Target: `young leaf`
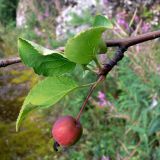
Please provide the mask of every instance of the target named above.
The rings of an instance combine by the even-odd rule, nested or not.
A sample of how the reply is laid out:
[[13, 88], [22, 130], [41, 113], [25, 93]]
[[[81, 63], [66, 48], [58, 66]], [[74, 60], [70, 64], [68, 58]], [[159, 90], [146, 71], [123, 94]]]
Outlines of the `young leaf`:
[[24, 102], [18, 117], [16, 124], [16, 130], [18, 130], [20, 124], [28, 114], [29, 113], [34, 110], [37, 109], [44, 109], [50, 107], [60, 100], [61, 99], [67, 94], [74, 89], [78, 87], [78, 86], [74, 80], [68, 77], [64, 76], [60, 76], [60, 77], [55, 76], [53, 77], [49, 77], [44, 80], [41, 81], [31, 89], [29, 93]]
[[68, 40], [66, 45], [65, 48], [65, 54], [66, 56], [69, 60], [79, 64], [87, 64], [92, 60], [93, 60], [95, 56], [99, 50], [99, 45], [101, 41], [101, 39], [102, 33], [107, 29], [104, 27], [94, 27], [82, 32], [74, 37]]
[[26, 40], [20, 38], [18, 42], [18, 46], [19, 52], [21, 58], [24, 63], [25, 64], [30, 67], [33, 67], [34, 71], [38, 74], [46, 76], [62, 75], [63, 74], [72, 71], [75, 67], [76, 64], [72, 62], [71, 62], [67, 59], [61, 54], [59, 52], [47, 49], [33, 42]]
[[95, 18], [93, 25], [95, 27], [102, 26], [108, 28], [108, 29], [112, 29], [113, 27], [113, 26], [110, 20], [106, 17], [101, 15], [97, 15]]

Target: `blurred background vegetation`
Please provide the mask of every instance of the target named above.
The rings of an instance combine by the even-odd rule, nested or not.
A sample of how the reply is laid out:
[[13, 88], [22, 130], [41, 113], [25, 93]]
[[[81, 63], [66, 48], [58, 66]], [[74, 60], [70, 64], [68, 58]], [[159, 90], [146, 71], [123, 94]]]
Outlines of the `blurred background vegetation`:
[[[52, 149], [53, 141], [51, 135], [51, 128], [54, 121], [59, 115], [70, 114], [76, 116], [84, 99], [88, 89], [86, 87], [67, 96], [52, 108], [44, 111], [38, 111], [31, 114], [23, 124], [20, 132], [15, 133], [15, 122], [23, 101], [29, 90], [38, 81], [38, 76], [34, 74], [32, 70], [26, 67], [22, 64], [17, 64], [4, 68], [0, 68], [0, 160], [103, 160], [160, 160], [160, 40], [158, 39], [130, 48], [125, 57], [113, 71], [111, 72], [103, 85], [99, 86], [90, 99], [81, 120], [84, 128], [84, 133], [80, 141], [74, 146], [69, 149], [56, 153]], [[129, 37], [127, 36], [133, 36], [154, 30], [160, 29], [160, 4], [159, 0], [144, 0], [143, 2], [139, 0], [118, 1], [106, 0], [79, 0], [75, 1], [71, 0], [66, 1], [62, 0], [0, 0], [0, 58], [12, 57], [18, 55], [17, 48], [17, 38], [22, 37], [36, 42], [48, 48], [54, 48], [63, 46], [69, 37], [90, 26], [93, 20], [94, 15], [100, 13], [108, 16], [112, 21], [114, 25], [114, 29], [106, 32], [104, 39]], [[83, 82], [93, 82], [96, 77], [91, 73], [86, 73], [77, 65], [78, 72], [74, 74], [74, 78]], [[113, 55], [114, 49], [108, 51], [107, 55], [103, 54], [98, 59], [103, 62]]]

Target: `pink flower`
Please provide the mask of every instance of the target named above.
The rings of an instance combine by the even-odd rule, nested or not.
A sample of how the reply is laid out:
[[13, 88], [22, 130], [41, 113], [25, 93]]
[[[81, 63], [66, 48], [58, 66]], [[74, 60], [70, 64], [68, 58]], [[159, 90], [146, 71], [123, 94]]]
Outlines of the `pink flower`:
[[103, 155], [101, 159], [102, 160], [110, 160], [110, 159], [107, 155], [107, 157]]
[[109, 2], [108, 0], [103, 0], [103, 2], [106, 6]]
[[129, 30], [129, 25], [126, 19], [127, 19], [127, 14], [125, 12], [121, 12], [117, 14], [116, 17], [117, 22], [120, 26], [125, 27], [123, 28]]
[[49, 13], [48, 9], [47, 9], [44, 14], [45, 17], [49, 17]]
[[37, 17], [39, 21], [45, 20], [44, 19], [43, 15], [38, 15], [38, 17]]
[[139, 23], [140, 19], [140, 17], [136, 15], [134, 20], [135, 20], [136, 23]]
[[105, 99], [105, 94], [101, 91], [99, 91], [98, 94], [98, 98], [101, 100]]
[[99, 106], [105, 107], [107, 104], [107, 102], [105, 94], [101, 91], [99, 91], [98, 94], [98, 96], [97, 96], [99, 100], [98, 102]]
[[142, 27], [142, 32], [144, 33], [148, 32], [151, 28], [151, 25], [148, 23], [143, 22]]

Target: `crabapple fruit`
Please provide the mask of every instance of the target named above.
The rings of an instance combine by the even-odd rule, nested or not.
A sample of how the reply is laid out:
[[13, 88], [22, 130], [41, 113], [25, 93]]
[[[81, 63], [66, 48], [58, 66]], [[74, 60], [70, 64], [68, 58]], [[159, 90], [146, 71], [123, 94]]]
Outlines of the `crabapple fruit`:
[[55, 141], [60, 145], [64, 147], [68, 147], [76, 143], [80, 138], [82, 134], [83, 130], [82, 126], [79, 121], [77, 121], [74, 117], [67, 115], [68, 116], [63, 116], [59, 118], [58, 119], [54, 124], [52, 130], [52, 134]]

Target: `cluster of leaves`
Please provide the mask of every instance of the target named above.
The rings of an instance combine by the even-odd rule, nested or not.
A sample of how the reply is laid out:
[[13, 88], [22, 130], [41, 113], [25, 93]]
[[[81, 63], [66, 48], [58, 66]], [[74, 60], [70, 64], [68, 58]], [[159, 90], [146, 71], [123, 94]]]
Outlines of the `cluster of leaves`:
[[[109, 157], [115, 160], [119, 155], [123, 159], [129, 156], [132, 151], [136, 151], [132, 158], [133, 160], [144, 159], [149, 159], [158, 160], [160, 156], [158, 143], [159, 139], [157, 127], [153, 129], [159, 121], [153, 120], [158, 118], [160, 106], [159, 100], [160, 94], [159, 87], [159, 75], [149, 72], [149, 68], [145, 68], [148, 75], [146, 82], [141, 74], [136, 73], [132, 65], [132, 59], [125, 57], [116, 71], [117, 76], [110, 74], [106, 81], [107, 87], [106, 98], [113, 103], [117, 111], [116, 113], [113, 112], [109, 113], [110, 106], [105, 107], [103, 110], [91, 105], [87, 106], [81, 120], [84, 127], [84, 134], [77, 145], [62, 154], [58, 154], [54, 155], [52, 147], [52, 142], [48, 139], [50, 131], [47, 132], [47, 135], [43, 133], [47, 126], [40, 126], [44, 121], [46, 124], [46, 119], [39, 119], [32, 114], [32, 118], [34, 122], [25, 121], [24, 126], [26, 129], [13, 135], [8, 137], [9, 145], [14, 146], [4, 152], [3, 147], [0, 153], [1, 156], [9, 157], [8, 159], [18, 156], [22, 159], [27, 159], [29, 156], [31, 160], [36, 158], [39, 156], [47, 160], [54, 159], [62, 160], [69, 159], [74, 160], [97, 159], [104, 157]], [[87, 88], [71, 93], [70, 97], [66, 96], [64, 100], [59, 102], [59, 105], [54, 112], [52, 108], [45, 112], [47, 118], [51, 117], [52, 121], [56, 114], [60, 112], [63, 114], [71, 114], [76, 115], [79, 110], [80, 105], [84, 98], [87, 92]], [[157, 92], [157, 105], [153, 108], [151, 107], [153, 94]], [[0, 128], [7, 138], [8, 129]], [[94, 77], [94, 75], [86, 77], [90, 82]], [[79, 72], [83, 70], [76, 70], [76, 76], [79, 76]], [[24, 139], [28, 138], [31, 134], [29, 141], [25, 142]], [[98, 94], [95, 90], [93, 98]], [[28, 154], [28, 146], [30, 146], [30, 151]], [[115, 98], [115, 94], [118, 94], [118, 98]], [[100, 85], [98, 90], [103, 88]], [[143, 65], [142, 71], [145, 70]], [[140, 142], [141, 142], [139, 146], [136, 145]], [[37, 130], [38, 123], [40, 125]], [[5, 146], [3, 142], [1, 145]], [[9, 153], [4, 155], [3, 153]], [[49, 129], [49, 125], [47, 124]]]
[[[82, 117], [81, 120], [84, 126], [84, 135], [77, 146], [72, 150], [69, 151], [68, 154], [61, 155], [57, 158], [61, 160], [69, 158], [78, 160], [91, 159], [98, 159], [103, 156], [107, 158], [108, 157], [112, 159], [118, 159], [119, 156], [122, 159], [129, 158], [131, 155], [131, 159], [135, 160], [142, 159], [151, 159], [156, 160], [160, 158], [160, 154], [159, 149], [160, 149], [159, 142], [160, 138], [159, 134], [160, 128], [160, 122], [159, 118], [160, 114], [160, 96], [159, 75], [154, 72], [150, 72], [148, 68], [146, 68], [146, 75], [147, 81], [141, 74], [137, 74], [134, 68], [132, 58], [125, 57], [116, 71], [117, 76], [110, 74], [106, 81], [107, 85], [107, 90], [106, 94], [107, 100], [111, 102], [112, 106], [107, 106], [103, 109], [99, 109], [94, 106], [90, 105], [86, 108], [85, 113]], [[75, 101], [69, 101], [67, 104], [68, 107], [63, 107], [63, 112], [68, 114], [72, 110], [74, 115], [78, 110], [77, 105], [84, 99], [83, 95], [76, 97], [81, 93], [77, 93], [71, 98]], [[97, 94], [96, 90], [92, 98], [95, 98]], [[142, 69], [144, 72], [145, 68], [143, 63]], [[157, 103], [154, 102], [156, 99]], [[156, 97], [153, 96], [156, 94]]]
[[[116, 76], [107, 78], [107, 82], [108, 86], [106, 95], [109, 100], [114, 103], [118, 112], [113, 115], [112, 118], [108, 117], [108, 106], [104, 111], [95, 109], [95, 106], [91, 106], [86, 107], [86, 111], [81, 120], [84, 125], [84, 135], [76, 147], [67, 152], [62, 155], [54, 156], [54, 159], [64, 160], [67, 159], [79, 160], [90, 159], [99, 159], [104, 155], [105, 158], [109, 157], [116, 160], [116, 155], [123, 157], [127, 156], [135, 150], [135, 153], [131, 159], [135, 160], [140, 159], [151, 159], [155, 160], [160, 159], [159, 137], [159, 107], [160, 109], [159, 102], [159, 75], [151, 74], [146, 77], [147, 81], [144, 81], [140, 74], [135, 74], [134, 68], [128, 68], [131, 59], [124, 62], [125, 58], [121, 63], [120, 69], [118, 71], [118, 79]], [[46, 122], [46, 119], [38, 121], [32, 114], [32, 123], [28, 122], [28, 118], [24, 126], [28, 130], [23, 130], [22, 132], [14, 133], [14, 124], [0, 124], [0, 132], [1, 137], [0, 144], [1, 148], [0, 155], [1, 159], [33, 159], [40, 158], [48, 160], [53, 158], [52, 144], [50, 148], [52, 152], [50, 156], [46, 145], [48, 142], [49, 132], [47, 136], [43, 136], [43, 133], [47, 126], [37, 126], [42, 124], [42, 122]], [[66, 96], [54, 112], [64, 112], [61, 114], [71, 114], [76, 115], [83, 100], [87, 92], [87, 89], [82, 89], [78, 92], [74, 92], [70, 97]], [[11, 28], [11, 31], [5, 28], [5, 32], [2, 33], [2, 28], [0, 25], [1, 39], [5, 36], [7, 41], [11, 42], [6, 47], [6, 40], [4, 45], [7, 49], [6, 53], [10, 52], [13, 54], [17, 53], [14, 45], [16, 37], [21, 33], [17, 33], [15, 29]], [[36, 40], [36, 42], [46, 44], [46, 36], [37, 38], [34, 32], [35, 21], [34, 17], [29, 16], [30, 24], [27, 24], [27, 28], [23, 28], [23, 32], [21, 36], [30, 39]], [[93, 18], [89, 15], [86, 19], [84, 13], [83, 15], [84, 19], [79, 19], [79, 21], [71, 21], [77, 25], [84, 24]], [[4, 11], [6, 1], [2, 0], [1, 6], [4, 10], [0, 9], [5, 17], [2, 19], [8, 23], [7, 16], [11, 15]], [[52, 115], [48, 112], [42, 112], [47, 114], [46, 118], [50, 118], [51, 116], [52, 122], [56, 114]], [[156, 61], [155, 63], [159, 63], [159, 46], [157, 46]], [[77, 67], [74, 71], [78, 72], [75, 78], [78, 79], [82, 70], [77, 70]], [[121, 114], [126, 115], [132, 119], [129, 121], [120, 116]], [[116, 98], [110, 94], [114, 91], [118, 93], [118, 98]], [[92, 81], [96, 77], [87, 76], [86, 80]], [[147, 65], [143, 67], [142, 71], [146, 70], [149, 74], [149, 69], [145, 69]], [[137, 148], [138, 140], [143, 141]], [[55, 42], [52, 38], [52, 45], [50, 46], [55, 46]], [[51, 25], [48, 22], [43, 27]], [[18, 104], [14, 102], [15, 107], [20, 105]], [[154, 95], [156, 95], [156, 101], [154, 101]], [[157, 102], [155, 106], [150, 104]], [[144, 60], [147, 55], [143, 55]], [[14, 90], [19, 92], [19, 88]], [[2, 107], [3, 108], [6, 112], [6, 107]], [[16, 80], [20, 81], [18, 76]], [[10, 104], [8, 105], [11, 107], [14, 105]], [[12, 7], [8, 7], [9, 11]], [[8, 97], [11, 93], [7, 93]], [[96, 92], [93, 93], [96, 97]], [[48, 111], [53, 111], [52, 108]], [[76, 19], [78, 17], [73, 15]], [[26, 77], [26, 70], [24, 74]], [[11, 1], [9, 5], [12, 5]], [[150, 59], [146, 59], [147, 62]], [[135, 123], [136, 119], [138, 123]], [[25, 140], [29, 138], [29, 141]], [[44, 139], [48, 139], [45, 142]], [[153, 54], [154, 50], [151, 51]], [[35, 67], [34, 69], [36, 73]], [[41, 76], [42, 72], [40, 72]]]
[[105, 17], [100, 15], [96, 15], [94, 23], [92, 27], [80, 33], [67, 41], [64, 53], [54, 50], [50, 50], [43, 47], [33, 42], [20, 38], [19, 37], [18, 46], [20, 56], [25, 65], [32, 67], [37, 74], [45, 76], [46, 78], [33, 87], [28, 95], [25, 100], [17, 120], [17, 124], [16, 127], [18, 131], [19, 125], [29, 112], [36, 109], [41, 108], [41, 109], [50, 107], [71, 91], [79, 87], [78, 85], [69, 75], [75, 68], [76, 64], [84, 65], [88, 65], [92, 60], [96, 59], [96, 54], [97, 54], [106, 48], [105, 44], [102, 38], [102, 33], [108, 28], [112, 28], [111, 22]]

